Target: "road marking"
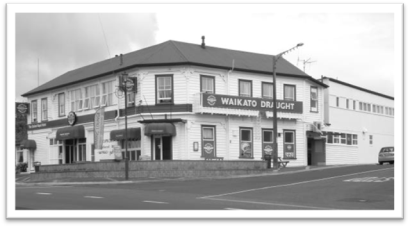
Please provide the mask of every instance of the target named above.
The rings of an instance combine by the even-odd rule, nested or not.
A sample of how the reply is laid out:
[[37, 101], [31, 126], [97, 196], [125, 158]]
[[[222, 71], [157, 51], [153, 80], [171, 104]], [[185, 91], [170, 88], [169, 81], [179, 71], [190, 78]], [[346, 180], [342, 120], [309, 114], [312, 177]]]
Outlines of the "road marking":
[[104, 198], [103, 197], [91, 196], [83, 196], [86, 198], [100, 199]]
[[307, 181], [298, 182], [289, 184], [279, 185], [265, 187], [252, 189], [245, 190], [222, 194], [217, 195], [213, 195], [201, 197], [198, 198], [200, 199], [204, 199], [208, 198], [219, 197], [229, 195], [238, 194], [248, 192], [263, 190], [267, 189], [284, 187], [291, 186], [308, 183], [321, 181], [338, 178], [349, 176], [356, 175], [373, 172], [388, 170], [393, 169], [395, 168], [385, 168], [387, 169], [377, 170], [368, 171], [357, 173], [349, 174], [331, 177], [313, 180]]
[[150, 203], [163, 204], [169, 204], [167, 202], [153, 201], [142, 201], [146, 203]]
[[16, 187], [16, 189], [25, 189], [40, 188], [50, 188], [65, 187], [73, 187], [71, 186], [37, 186], [31, 187], [19, 186], [21, 187]]
[[51, 195], [51, 193], [45, 193], [39, 192], [35, 194], [44, 195]]
[[356, 178], [345, 180], [343, 181], [348, 182], [386, 182], [392, 180], [394, 180], [394, 177], [366, 177], [364, 178]]
[[242, 210], [244, 209], [232, 208], [224, 208], [227, 210]]
[[258, 202], [252, 201], [234, 200], [225, 199], [211, 198], [206, 198], [204, 199], [213, 200], [223, 201], [232, 202], [245, 203], [262, 205], [273, 206], [281, 206], [299, 208], [317, 209], [322, 210], [335, 210], [331, 208], [318, 207], [310, 206], [298, 205], [290, 204], [274, 203]]

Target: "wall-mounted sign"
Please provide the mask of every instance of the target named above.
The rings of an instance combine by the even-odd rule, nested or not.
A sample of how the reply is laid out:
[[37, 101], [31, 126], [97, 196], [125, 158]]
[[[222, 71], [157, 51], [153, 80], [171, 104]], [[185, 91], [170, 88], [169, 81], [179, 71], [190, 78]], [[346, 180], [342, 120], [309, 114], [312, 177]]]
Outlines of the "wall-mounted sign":
[[75, 113], [76, 112], [71, 111], [70, 113], [69, 111], [67, 118], [68, 124], [72, 126], [76, 123], [77, 117]]
[[[273, 109], [273, 101], [268, 99], [255, 98], [251, 98], [236, 96], [210, 94], [202, 93], [202, 103], [204, 107], [216, 107], [220, 108], [243, 109], [251, 110], [268, 111]], [[299, 113], [303, 113], [303, 102], [291, 101], [277, 100], [276, 105], [278, 112]]]
[[102, 149], [103, 142], [104, 128], [104, 116], [105, 108], [103, 107], [98, 109], [97, 109], [95, 114], [94, 117], [94, 144], [96, 149]]
[[27, 103], [16, 103], [16, 112], [22, 114], [28, 114], [29, 112], [29, 104]]

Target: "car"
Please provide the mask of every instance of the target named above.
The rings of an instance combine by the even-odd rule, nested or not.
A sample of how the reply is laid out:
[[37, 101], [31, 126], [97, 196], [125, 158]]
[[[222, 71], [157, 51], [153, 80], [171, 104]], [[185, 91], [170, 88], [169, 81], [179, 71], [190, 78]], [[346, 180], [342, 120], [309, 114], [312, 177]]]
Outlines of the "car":
[[379, 164], [381, 165], [385, 162], [387, 162], [391, 164], [394, 164], [394, 147], [382, 147], [379, 153], [378, 160]]

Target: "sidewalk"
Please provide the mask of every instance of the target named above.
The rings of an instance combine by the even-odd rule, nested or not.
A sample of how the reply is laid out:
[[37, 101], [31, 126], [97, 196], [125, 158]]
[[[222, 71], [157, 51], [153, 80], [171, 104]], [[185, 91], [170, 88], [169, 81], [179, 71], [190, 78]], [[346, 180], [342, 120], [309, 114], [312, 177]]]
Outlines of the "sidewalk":
[[16, 174], [16, 186], [50, 185], [87, 185], [110, 184], [124, 184], [139, 183], [152, 182], [175, 181], [191, 180], [208, 179], [217, 179], [236, 178], [255, 177], [259, 176], [276, 175], [289, 174], [301, 172], [322, 170], [332, 168], [339, 168], [346, 167], [352, 165], [337, 165], [335, 166], [320, 166], [298, 167], [288, 167], [276, 169], [268, 169], [265, 173], [257, 174], [240, 175], [230, 176], [213, 177], [193, 178], [181, 177], [183, 178], [150, 178], [146, 177], [142, 178], [130, 178], [126, 181], [125, 178], [67, 178], [55, 179], [43, 181], [34, 181], [30, 179], [30, 174]]

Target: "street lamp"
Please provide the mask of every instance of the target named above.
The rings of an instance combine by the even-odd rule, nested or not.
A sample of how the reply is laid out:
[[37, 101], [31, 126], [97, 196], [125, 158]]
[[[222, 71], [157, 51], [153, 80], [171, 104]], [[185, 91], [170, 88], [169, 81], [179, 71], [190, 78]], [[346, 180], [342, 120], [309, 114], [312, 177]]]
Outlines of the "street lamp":
[[276, 89], [276, 66], [277, 62], [282, 56], [291, 51], [296, 49], [301, 46], [303, 46], [303, 43], [300, 43], [295, 46], [285, 51], [273, 56], [273, 132], [274, 130], [273, 139], [273, 153], [272, 157], [273, 161], [273, 168], [277, 169], [278, 167], [278, 154], [277, 133], [277, 110]]

